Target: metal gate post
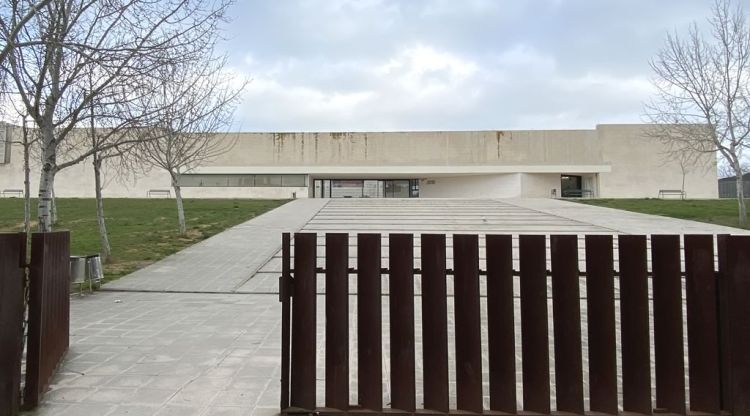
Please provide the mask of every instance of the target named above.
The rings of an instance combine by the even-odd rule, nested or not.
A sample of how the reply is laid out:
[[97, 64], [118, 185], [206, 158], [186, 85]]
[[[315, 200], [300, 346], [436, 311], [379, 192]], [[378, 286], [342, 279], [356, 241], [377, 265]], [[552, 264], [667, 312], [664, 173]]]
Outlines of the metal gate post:
[[282, 304], [282, 311], [281, 366], [281, 380], [280, 409], [283, 411], [289, 407], [290, 365], [290, 326], [291, 286], [290, 257], [290, 233], [282, 233], [282, 274], [279, 279], [279, 299]]

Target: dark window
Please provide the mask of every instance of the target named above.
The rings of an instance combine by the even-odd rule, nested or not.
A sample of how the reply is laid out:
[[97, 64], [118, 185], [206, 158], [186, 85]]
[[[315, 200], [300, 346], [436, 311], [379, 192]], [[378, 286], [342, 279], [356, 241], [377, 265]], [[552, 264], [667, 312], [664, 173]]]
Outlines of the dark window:
[[302, 187], [306, 186], [306, 175], [295, 175], [291, 174], [287, 175], [241, 174], [183, 174], [180, 179], [180, 185], [184, 187]]

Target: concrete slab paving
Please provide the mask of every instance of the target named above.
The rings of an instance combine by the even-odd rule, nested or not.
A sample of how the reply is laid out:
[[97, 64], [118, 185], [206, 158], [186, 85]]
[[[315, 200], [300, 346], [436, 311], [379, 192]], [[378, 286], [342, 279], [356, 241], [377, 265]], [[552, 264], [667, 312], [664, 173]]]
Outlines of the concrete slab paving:
[[596, 226], [610, 228], [618, 233], [635, 234], [750, 234], [750, 230], [746, 230], [707, 223], [639, 213], [610, 208], [595, 206], [563, 200], [543, 198], [528, 198], [524, 199], [513, 199], [503, 200], [503, 202], [522, 208], [575, 221], [583, 222]]
[[294, 232], [302, 228], [328, 201], [321, 199], [298, 199], [227, 230], [116, 281], [105, 285], [106, 290], [164, 291], [181, 292], [224, 293], [231, 292], [248, 281], [259, 268], [269, 260], [280, 247], [280, 235], [284, 232]]
[[188, 414], [203, 415], [224, 414], [261, 415], [277, 413], [280, 370], [279, 347], [280, 322], [279, 305], [276, 297], [264, 295], [159, 293], [136, 292], [99, 292], [89, 296], [74, 296], [71, 305], [71, 345], [65, 360], [53, 381], [43, 405], [34, 413], [40, 415], [82, 415], [86, 416]]
[[[319, 256], [324, 255], [324, 232], [428, 232], [448, 234], [449, 249], [453, 233], [544, 233], [603, 234], [659, 232], [746, 233], [741, 230], [550, 200], [302, 200], [294, 201], [106, 286], [106, 290], [85, 297], [71, 297], [71, 347], [62, 368], [53, 380], [44, 403], [34, 414], [45, 415], [268, 415], [278, 414], [280, 363], [280, 306], [277, 291], [280, 263], [280, 233], [301, 230], [319, 233]], [[317, 362], [318, 380], [324, 379], [324, 284], [320, 278], [317, 318], [318, 347]], [[388, 336], [388, 296], [383, 297], [384, 347], [384, 404], [390, 401], [390, 370]], [[516, 365], [521, 368], [519, 301], [516, 297]], [[352, 355], [350, 378], [351, 401], [356, 403], [356, 356]], [[349, 297], [351, 327], [356, 329], [356, 296]], [[454, 345], [450, 344], [451, 391], [455, 392]], [[417, 363], [421, 355], [421, 332], [416, 333]], [[322, 405], [324, 382], [318, 381], [318, 402]], [[485, 335], [482, 356], [486, 372], [487, 352]], [[483, 375], [485, 402], [488, 398], [487, 374]], [[387, 266], [387, 239], [383, 240], [383, 258]], [[415, 369], [420, 393], [422, 367]], [[452, 314], [448, 323], [450, 333], [456, 329]], [[486, 322], [486, 304], [482, 298], [482, 320]], [[356, 346], [356, 331], [352, 330], [351, 345]], [[582, 305], [582, 322], [585, 326], [585, 301]], [[354, 246], [350, 251], [350, 258], [357, 258]], [[453, 311], [453, 298], [449, 297], [449, 311]], [[581, 283], [581, 295], [585, 297], [585, 285]], [[420, 240], [415, 240], [417, 259]], [[523, 396], [519, 384], [518, 401]], [[421, 289], [417, 278], [415, 290]], [[353, 283], [349, 293], [356, 293]], [[584, 349], [584, 369], [587, 357]]]

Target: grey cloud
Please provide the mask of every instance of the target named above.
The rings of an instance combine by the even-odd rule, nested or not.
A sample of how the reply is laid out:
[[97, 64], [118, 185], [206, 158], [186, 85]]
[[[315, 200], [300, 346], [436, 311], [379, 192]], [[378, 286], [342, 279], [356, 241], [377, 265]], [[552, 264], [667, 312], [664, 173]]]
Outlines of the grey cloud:
[[254, 78], [237, 113], [239, 124], [246, 130], [333, 130], [472, 129], [566, 127], [591, 127], [598, 122], [640, 122], [641, 103], [649, 97], [649, 59], [660, 47], [666, 31], [686, 26], [691, 20], [704, 20], [710, 5], [703, 0], [661, 1], [646, 0], [618, 1], [550, 0], [520, 1], [496, 0], [409, 0], [310, 0], [264, 1], [241, 1], [234, 11], [235, 19], [226, 32], [229, 39], [225, 46], [234, 70]]

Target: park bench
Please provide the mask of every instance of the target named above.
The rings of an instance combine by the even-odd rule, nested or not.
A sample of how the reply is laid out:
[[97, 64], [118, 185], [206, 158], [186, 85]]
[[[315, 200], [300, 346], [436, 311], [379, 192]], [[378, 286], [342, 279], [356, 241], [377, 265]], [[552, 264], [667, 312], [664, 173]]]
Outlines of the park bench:
[[658, 195], [658, 197], [663, 199], [665, 197], [669, 195], [673, 195], [680, 196], [681, 199], [685, 199], [686, 195], [684, 191], [676, 189], [660, 189]]
[[2, 196], [5, 197], [23, 197], [24, 195], [24, 191], [19, 189], [4, 189], [2, 192]]
[[574, 198], [593, 197], [593, 193], [591, 190], [587, 189], [565, 189], [567, 190], [563, 190], [562, 195], [565, 198]]
[[152, 198], [150, 197], [158, 196], [167, 197], [167, 198], [171, 197], [171, 191], [166, 189], [149, 189], [147, 193], [147, 197]]

